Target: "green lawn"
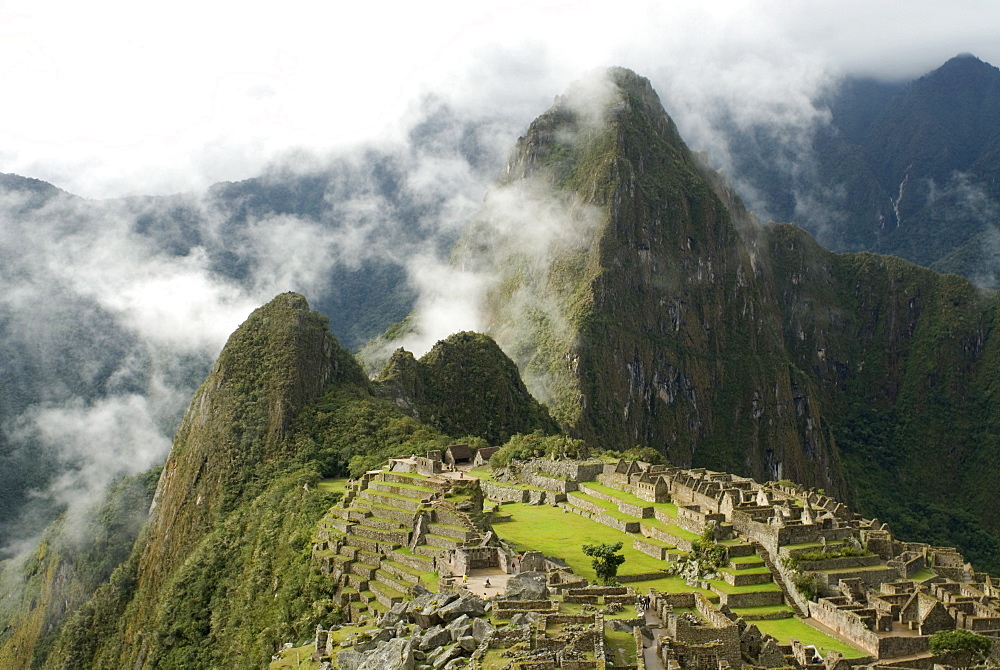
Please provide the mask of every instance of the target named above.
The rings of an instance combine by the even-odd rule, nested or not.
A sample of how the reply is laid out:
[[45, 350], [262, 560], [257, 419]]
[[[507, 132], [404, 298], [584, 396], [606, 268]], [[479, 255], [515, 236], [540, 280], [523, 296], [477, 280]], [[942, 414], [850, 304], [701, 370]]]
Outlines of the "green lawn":
[[652, 507], [653, 503], [644, 500], [631, 493], [605, 485], [595, 481], [582, 482], [582, 485], [604, 494], [609, 495], [628, 503], [642, 507]]
[[548, 556], [564, 559], [575, 573], [595, 582], [596, 575], [591, 565], [591, 559], [582, 552], [582, 544], [623, 542], [622, 553], [627, 559], [618, 572], [623, 575], [648, 573], [665, 570], [668, 564], [632, 548], [633, 535], [624, 533], [577, 514], [564, 511], [560, 508], [545, 505], [533, 506], [522, 502], [503, 505], [503, 511], [511, 516], [511, 521], [496, 525], [494, 530], [500, 536], [513, 542], [518, 550], [537, 550]]
[[605, 641], [611, 652], [611, 665], [618, 666], [634, 665], [636, 661], [636, 646], [633, 634], [620, 631], [605, 630]]
[[321, 480], [316, 484], [316, 488], [321, 491], [335, 493], [342, 493], [345, 491], [348, 480], [347, 478], [332, 478]]
[[831, 650], [839, 651], [845, 658], [855, 658], [867, 656], [867, 654], [851, 646], [816, 629], [799, 619], [792, 618], [786, 619], [753, 622], [761, 632], [775, 637], [779, 642], [787, 644], [793, 638], [798, 640], [804, 644], [814, 644], [821, 653]]
[[738, 614], [739, 616], [752, 618], [756, 616], [764, 616], [781, 612], [786, 612], [790, 613], [793, 611], [788, 605], [772, 605], [765, 606], [738, 608], [732, 608], [734, 613]]

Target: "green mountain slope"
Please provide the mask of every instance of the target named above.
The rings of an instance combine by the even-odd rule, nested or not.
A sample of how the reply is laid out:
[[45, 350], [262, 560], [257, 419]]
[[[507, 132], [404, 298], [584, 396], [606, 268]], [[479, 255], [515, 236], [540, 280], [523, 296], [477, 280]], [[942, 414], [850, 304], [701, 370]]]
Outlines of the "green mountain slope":
[[[20, 641], [18, 657], [49, 668], [163, 668], [260, 667], [284, 641], [306, 637], [318, 623], [337, 619], [331, 599], [334, 583], [315, 571], [310, 560], [315, 526], [338, 496], [315, 486], [322, 477], [359, 473], [384, 459], [442, 447], [454, 439], [404, 414], [393, 401], [378, 396], [352, 356], [340, 347], [326, 329], [326, 320], [296, 294], [283, 294], [253, 313], [231, 337], [210, 374], [191, 402], [157, 486], [150, 517], [129, 555], [119, 552], [121, 563], [95, 594], [40, 646], [37, 620], [23, 621], [15, 617], [26, 608], [12, 604], [8, 638]], [[508, 394], [524, 388], [511, 361], [483, 336], [464, 333], [439, 346], [441, 360], [462, 363], [477, 362], [474, 372], [487, 380], [510, 382]], [[464, 422], [470, 404], [483, 402], [475, 396], [439, 408], [438, 422], [479, 437], [541, 427], [547, 418], [530, 396], [521, 402], [521, 410], [482, 423], [482, 435]], [[53, 573], [38, 576], [40, 593], [52, 588]], [[432, 388], [439, 375], [432, 357], [427, 362]]]
[[723, 128], [733, 152], [736, 182], [751, 186], [756, 205], [777, 221], [795, 221], [833, 251], [869, 251], [897, 255], [918, 264], [966, 276], [983, 286], [999, 287], [996, 219], [1000, 206], [997, 172], [1000, 168], [1000, 69], [964, 53], [917, 80], [903, 84], [848, 79], [838, 91], [815, 102], [832, 113], [829, 124], [818, 124], [808, 146], [793, 147], [791, 156], [774, 130], [763, 126], [747, 130]]
[[[928, 505], [935, 507], [935, 530], [990, 566], [1000, 522], [984, 504], [1000, 471], [996, 456], [995, 396], [997, 296], [956, 277], [943, 276], [891, 257], [831, 254], [794, 226], [756, 224], [721, 180], [698, 163], [684, 145], [646, 80], [624, 70], [611, 70], [606, 87], [589, 83], [569, 92], [522, 137], [499, 184], [456, 251], [456, 261], [495, 276], [487, 295], [489, 331], [520, 366], [530, 387], [573, 434], [604, 447], [655, 446], [674, 463], [734, 471], [763, 480], [787, 478], [824, 488], [850, 500], [864, 512], [900, 522], [907, 533]], [[524, 210], [537, 222], [549, 207], [563, 232], [524, 244]], [[942, 510], [950, 510], [962, 534], [978, 536], [979, 549], [948, 533]]]

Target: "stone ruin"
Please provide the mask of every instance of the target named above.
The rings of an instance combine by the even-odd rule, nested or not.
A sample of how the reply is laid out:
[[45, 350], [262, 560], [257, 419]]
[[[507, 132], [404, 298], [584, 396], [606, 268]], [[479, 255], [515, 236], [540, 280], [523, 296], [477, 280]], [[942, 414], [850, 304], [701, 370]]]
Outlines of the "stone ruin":
[[[389, 471], [368, 473], [348, 493], [314, 553], [330, 575], [344, 583], [342, 602], [354, 612], [378, 618], [380, 629], [338, 655], [339, 663], [350, 670], [477, 667], [491, 649], [503, 649], [511, 669], [590, 668], [607, 663], [594, 640], [601, 638], [594, 587], [539, 553], [515, 568], [512, 552], [499, 542], [479, 512], [484, 494], [493, 500], [558, 505], [635, 535], [635, 547], [669, 562], [690, 549], [682, 537], [658, 538], [637, 522], [660, 514], [652, 505], [673, 502], [678, 512], [670, 521], [688, 533], [701, 534], [710, 529], [716, 542], [726, 542], [731, 558], [756, 553], [780, 590], [741, 596], [723, 593], [720, 607], [693, 593], [655, 595], [654, 606], [667, 632], [655, 640], [656, 652], [666, 669], [716, 670], [743, 664], [768, 668], [823, 665], [830, 670], [906, 657], [909, 667], [930, 668], [929, 634], [959, 627], [1000, 638], [1000, 586], [987, 574], [975, 572], [955, 549], [898, 541], [884, 523], [863, 518], [829, 496], [781, 483], [766, 483], [702, 469], [686, 470], [637, 462], [604, 463], [537, 460], [514, 464], [507, 474], [509, 484], [465, 480], [478, 494], [464, 512], [445, 500], [455, 481], [445, 477], [440, 452], [390, 462]], [[485, 567], [541, 574], [545, 588], [589, 609], [578, 621], [561, 614], [547, 593], [494, 599], [489, 605], [494, 616], [511, 622], [498, 628], [465, 612], [450, 619], [450, 603], [468, 600], [470, 594], [421, 594], [424, 586], [462, 590], [450, 576]], [[731, 610], [785, 602], [800, 616], [812, 616], [868, 654], [868, 658], [846, 660], [834, 652], [821, 659], [814, 648], [797, 642], [782, 646]], [[821, 591], [817, 600], [809, 602], [793, 583], [800, 574], [812, 574]], [[602, 511], [595, 502], [603, 496], [638, 520], [631, 524]], [[586, 482], [595, 481], [646, 502], [648, 507], [609, 497]], [[605, 606], [626, 606], [636, 595], [623, 586], [622, 593], [600, 592]], [[379, 571], [398, 577], [393, 586], [399, 598], [376, 586]], [[426, 584], [412, 572], [437, 572], [446, 578], [439, 584]], [[572, 632], [576, 637], [549, 639], [552, 630]], [[463, 528], [444, 542], [444, 526]], [[733, 586], [752, 575], [725, 575]], [[402, 478], [411, 473], [427, 478], [418, 484]], [[398, 528], [384, 527], [386, 518], [398, 518]], [[399, 565], [412, 568], [405, 585]], [[641, 658], [641, 627], [634, 628]], [[353, 605], [370, 597], [367, 608]], [[529, 483], [531, 492], [516, 484]]]

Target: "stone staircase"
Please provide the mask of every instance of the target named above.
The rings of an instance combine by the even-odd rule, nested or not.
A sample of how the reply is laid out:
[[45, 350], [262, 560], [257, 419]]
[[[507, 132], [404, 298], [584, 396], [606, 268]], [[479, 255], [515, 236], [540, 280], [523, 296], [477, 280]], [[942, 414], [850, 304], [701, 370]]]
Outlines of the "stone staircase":
[[443, 498], [448, 482], [401, 473], [373, 471], [365, 474], [339, 503], [328, 511], [317, 527], [313, 556], [323, 573], [337, 580], [339, 603], [348, 610], [353, 622], [364, 616], [376, 616], [410, 597], [416, 585], [436, 591], [436, 558], [449, 549], [478, 544], [484, 537], [470, 515], [457, 509]]

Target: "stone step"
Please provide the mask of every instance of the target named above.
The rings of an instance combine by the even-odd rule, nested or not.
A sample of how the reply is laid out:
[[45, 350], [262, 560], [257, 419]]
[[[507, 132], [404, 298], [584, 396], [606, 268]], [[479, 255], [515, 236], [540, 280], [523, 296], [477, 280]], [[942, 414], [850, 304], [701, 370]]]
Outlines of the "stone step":
[[401, 563], [386, 559], [381, 562], [380, 569], [388, 573], [398, 580], [410, 585], [418, 583], [420, 580], [419, 570], [412, 568]]
[[395, 604], [403, 601], [406, 597], [405, 593], [401, 592], [394, 588], [382, 582], [371, 582], [370, 587], [371, 591], [374, 595], [376, 600], [384, 606], [388, 608]]
[[378, 569], [377, 565], [372, 565], [360, 562], [353, 562], [350, 566], [349, 570], [351, 574], [357, 575], [365, 579], [370, 580], [374, 578], [375, 574]]
[[366, 503], [374, 507], [383, 506], [399, 508], [414, 512], [418, 510], [423, 504], [421, 500], [397, 495], [392, 493], [368, 489], [359, 494], [365, 499]]
[[383, 556], [381, 553], [371, 552], [360, 548], [356, 556], [356, 560], [370, 565], [379, 566]]
[[473, 539], [479, 535], [478, 532], [472, 531], [462, 526], [438, 523], [431, 523], [427, 525], [431, 533], [435, 535], [453, 538], [463, 543]]
[[413, 549], [414, 554], [432, 558], [434, 558], [440, 555], [444, 552], [444, 549], [439, 547], [428, 545], [416, 545]]
[[753, 555], [755, 551], [754, 545], [743, 542], [731, 544], [727, 543], [723, 543], [726, 547], [729, 558], [742, 557]]
[[410, 526], [406, 525], [395, 519], [377, 516], [369, 516], [360, 521], [360, 526], [376, 528], [386, 530], [409, 530]]
[[424, 536], [424, 542], [428, 545], [442, 549], [452, 549], [462, 545], [462, 542], [453, 538], [429, 533]]
[[408, 544], [410, 539], [410, 531], [398, 529], [396, 530], [388, 530], [366, 526], [354, 526], [351, 532], [352, 537], [368, 539], [377, 543], [388, 544], [392, 544], [398, 546]]
[[392, 552], [389, 556], [392, 560], [413, 569], [424, 572], [433, 572], [435, 568], [433, 557], [422, 555], [411, 553], [413, 552], [399, 550]]
[[735, 571], [729, 568], [722, 568], [720, 573], [725, 581], [732, 586], [741, 586], [758, 585], [772, 582], [772, 577], [770, 571], [760, 572], [751, 572]]
[[368, 581], [360, 576], [352, 573], [349, 573], [345, 575], [348, 585], [359, 592], [368, 591]]
[[378, 481], [374, 481], [370, 483], [368, 491], [375, 491], [386, 494], [390, 494], [419, 501], [427, 501], [436, 493], [426, 487], [422, 487], [392, 482]]
[[392, 574], [387, 569], [379, 569], [375, 574], [375, 578], [376, 582], [387, 586], [404, 595], [408, 593], [410, 588], [414, 582], [407, 582]]

